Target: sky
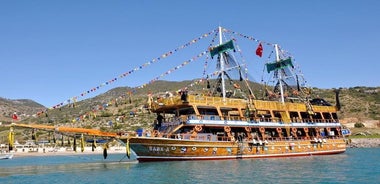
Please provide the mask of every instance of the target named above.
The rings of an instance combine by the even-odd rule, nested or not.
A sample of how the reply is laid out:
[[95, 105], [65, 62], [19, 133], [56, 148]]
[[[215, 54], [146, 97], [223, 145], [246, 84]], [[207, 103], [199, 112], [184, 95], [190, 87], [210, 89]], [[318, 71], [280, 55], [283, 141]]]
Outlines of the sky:
[[[115, 87], [126, 86], [134, 87], [143, 85], [163, 73], [206, 50], [212, 36], [200, 40], [206, 40], [201, 48], [191, 45], [179, 51], [175, 49], [216, 29], [220, 26], [268, 43], [276, 43], [291, 53], [296, 60], [310, 86], [321, 88], [332, 88], [361, 86], [376, 87], [380, 86], [380, 62], [376, 55], [380, 48], [380, 1], [376, 0], [333, 0], [317, 1], [291, 0], [287, 1], [277, 0], [258, 1], [254, 0], [195, 0], [189, 1], [167, 0], [114, 0], [110, 1], [96, 0], [67, 0], [63, 1], [39, 0], [2, 0], [0, 4], [0, 52], [1, 74], [0, 97], [11, 99], [31, 99], [47, 107], [52, 107], [76, 96], [80, 100], [101, 94]], [[175, 75], [169, 74], [159, 78], [161, 80], [181, 80], [198, 78], [203, 75], [192, 75], [203, 71], [189, 65], [190, 70], [176, 69]], [[170, 51], [174, 51], [169, 60], [165, 58], [149, 65], [143, 65]], [[251, 50], [243, 51], [245, 55], [255, 55], [254, 51], [257, 43], [252, 42]], [[137, 67], [142, 69], [124, 77], [119, 77]], [[253, 59], [247, 59], [247, 63], [261, 63]], [[204, 64], [205, 59], [199, 58], [197, 62]], [[268, 49], [264, 47], [264, 56]], [[191, 53], [182, 54], [186, 50]]]

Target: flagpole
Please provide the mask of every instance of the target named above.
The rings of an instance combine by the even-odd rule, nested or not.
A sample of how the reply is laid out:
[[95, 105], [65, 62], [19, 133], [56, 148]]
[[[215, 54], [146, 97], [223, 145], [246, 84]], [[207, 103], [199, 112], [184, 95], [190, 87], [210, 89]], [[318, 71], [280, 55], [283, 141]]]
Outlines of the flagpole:
[[[226, 99], [225, 83], [224, 74], [225, 67], [224, 64], [223, 53], [221, 53], [223, 52], [219, 53], [220, 63], [220, 68], [222, 83], [222, 92], [223, 102], [227, 101], [226, 100], [225, 97]], [[219, 26], [219, 44], [220, 46], [223, 42], [222, 37], [222, 28], [223, 27]]]
[[[278, 70], [279, 74], [278, 72], [279, 77], [278, 80], [279, 80], [280, 88], [281, 102], [284, 103], [284, 99], [282, 79], [282, 73], [281, 69]], [[276, 53], [276, 62], [279, 62], [280, 60], [279, 55], [278, 44], [274, 44]]]

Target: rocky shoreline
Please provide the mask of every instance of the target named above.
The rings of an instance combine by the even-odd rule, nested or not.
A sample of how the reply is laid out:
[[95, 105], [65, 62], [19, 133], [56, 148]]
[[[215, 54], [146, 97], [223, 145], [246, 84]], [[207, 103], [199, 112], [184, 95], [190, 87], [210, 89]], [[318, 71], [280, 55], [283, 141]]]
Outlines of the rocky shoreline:
[[348, 147], [353, 148], [371, 148], [380, 147], [380, 138], [356, 138], [354, 139], [348, 139]]

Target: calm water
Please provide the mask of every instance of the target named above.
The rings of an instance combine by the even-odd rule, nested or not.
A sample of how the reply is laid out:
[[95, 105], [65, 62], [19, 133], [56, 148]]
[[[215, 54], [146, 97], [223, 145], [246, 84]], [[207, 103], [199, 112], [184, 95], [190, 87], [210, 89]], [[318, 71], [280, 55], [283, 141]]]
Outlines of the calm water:
[[111, 155], [105, 160], [99, 155], [91, 155], [85, 156], [81, 155], [67, 156], [35, 157], [15, 157], [11, 160], [0, 160], [0, 183], [119, 183], [229, 183], [320, 183], [380, 183], [380, 148], [370, 148], [366, 149], [348, 149], [346, 153], [337, 155], [287, 158], [238, 160], [216, 161], [165, 162], [155, 163], [124, 162], [129, 160], [125, 158], [123, 154], [115, 154]]

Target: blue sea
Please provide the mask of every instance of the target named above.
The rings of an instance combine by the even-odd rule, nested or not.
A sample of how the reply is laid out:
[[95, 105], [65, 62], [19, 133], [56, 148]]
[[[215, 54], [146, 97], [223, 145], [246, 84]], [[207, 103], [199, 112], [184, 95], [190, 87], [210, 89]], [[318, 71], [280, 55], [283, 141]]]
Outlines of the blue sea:
[[348, 149], [346, 153], [336, 155], [287, 158], [254, 159], [240, 160], [208, 161], [184, 161], [168, 162], [138, 163], [135, 159], [130, 160], [123, 154], [109, 154], [107, 159], [103, 159], [103, 155], [82, 155], [35, 157], [15, 157], [9, 160], [0, 160], [0, 183], [66, 183], [137, 183], [141, 184], [150, 183], [226, 183], [230, 184], [233, 183], [380, 183], [380, 148], [357, 148], [355, 149]]

